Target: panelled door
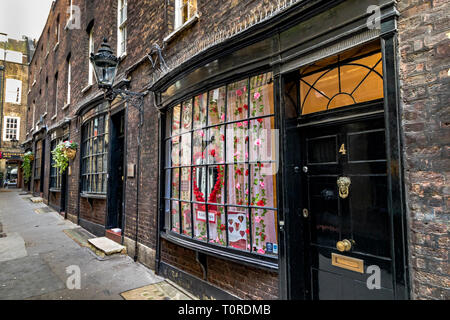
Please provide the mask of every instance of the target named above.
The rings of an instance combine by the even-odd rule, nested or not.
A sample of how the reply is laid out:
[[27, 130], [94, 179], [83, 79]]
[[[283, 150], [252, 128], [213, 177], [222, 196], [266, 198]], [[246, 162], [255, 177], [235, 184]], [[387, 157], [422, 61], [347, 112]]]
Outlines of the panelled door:
[[302, 196], [305, 207], [302, 212], [309, 226], [309, 233], [307, 241], [308, 268], [313, 299], [393, 299], [392, 256], [390, 222], [388, 207], [388, 193], [386, 143], [384, 117], [317, 126], [309, 126], [301, 128], [303, 161], [302, 168]]

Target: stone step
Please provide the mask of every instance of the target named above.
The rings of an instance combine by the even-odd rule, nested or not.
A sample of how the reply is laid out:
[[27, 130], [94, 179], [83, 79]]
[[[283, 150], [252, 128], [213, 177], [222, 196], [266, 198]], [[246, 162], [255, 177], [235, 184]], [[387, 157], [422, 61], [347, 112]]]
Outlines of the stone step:
[[43, 202], [43, 198], [39, 197], [34, 197], [30, 198], [30, 201], [34, 203], [41, 203]]
[[120, 253], [125, 254], [126, 254], [126, 247], [123, 246], [105, 237], [100, 238], [88, 239], [88, 243], [108, 256], [111, 255]]

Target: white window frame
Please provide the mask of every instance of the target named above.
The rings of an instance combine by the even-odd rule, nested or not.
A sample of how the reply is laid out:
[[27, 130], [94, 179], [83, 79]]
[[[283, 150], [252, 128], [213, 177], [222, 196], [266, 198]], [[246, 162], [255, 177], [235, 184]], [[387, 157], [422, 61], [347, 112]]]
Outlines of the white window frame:
[[67, 79], [67, 97], [66, 104], [69, 105], [71, 101], [71, 59], [69, 59], [67, 63], [67, 72], [68, 70]]
[[[187, 0], [185, 4], [184, 5], [184, 0], [175, 0], [175, 30], [176, 30], [182, 27], [192, 19], [194, 18], [198, 10], [197, 7], [197, 0]], [[183, 15], [182, 13], [185, 6], [187, 6], [188, 12], [188, 14], [186, 20], [187, 21], [183, 21]], [[191, 7], [195, 7], [195, 12], [191, 12]], [[195, 6], [190, 4], [195, 2]]]
[[95, 50], [94, 45], [93, 33], [94, 33], [93, 27], [92, 27], [89, 33], [89, 50], [88, 59], [89, 63], [88, 78], [88, 85], [93, 85], [94, 81], [94, 67], [90, 59], [91, 53], [94, 53]]
[[58, 72], [55, 76], [55, 83], [54, 81], [55, 87], [55, 99], [54, 104], [55, 102], [55, 111], [54, 118], [56, 118], [58, 113], [58, 78], [59, 76]]
[[[5, 103], [9, 103], [19, 105], [23, 104], [22, 103], [22, 88], [23, 84], [21, 80], [10, 78], [6, 78], [5, 100]], [[13, 94], [14, 98], [12, 101], [10, 98], [11, 94], [12, 96]], [[13, 90], [10, 89], [13, 88]]]
[[118, 57], [122, 57], [122, 56], [126, 55], [127, 49], [127, 0], [118, 0], [118, 15], [117, 13], [118, 21], [118, 26], [117, 31], [118, 29], [118, 34], [117, 53]]
[[20, 117], [5, 116], [4, 119], [4, 125], [3, 136], [3, 140], [9, 142], [13, 140], [11, 138], [7, 138], [8, 122], [8, 120], [17, 120], [17, 128], [14, 129], [16, 129], [15, 136], [16, 140], [19, 140], [20, 136]]

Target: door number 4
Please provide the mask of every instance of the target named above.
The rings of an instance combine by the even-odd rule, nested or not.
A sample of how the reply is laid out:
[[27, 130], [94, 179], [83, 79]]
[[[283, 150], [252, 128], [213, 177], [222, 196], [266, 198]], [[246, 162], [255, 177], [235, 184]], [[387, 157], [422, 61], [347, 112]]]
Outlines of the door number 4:
[[347, 154], [347, 150], [346, 149], [345, 144], [342, 144], [341, 149], [340, 147], [339, 153], [343, 154], [341, 155], [345, 155]]

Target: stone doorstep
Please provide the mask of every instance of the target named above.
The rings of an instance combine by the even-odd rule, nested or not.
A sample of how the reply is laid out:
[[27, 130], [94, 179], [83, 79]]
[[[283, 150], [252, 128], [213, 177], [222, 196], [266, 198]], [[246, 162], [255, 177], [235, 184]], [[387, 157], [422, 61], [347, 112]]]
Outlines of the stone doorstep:
[[110, 255], [117, 254], [126, 254], [126, 247], [123, 246], [105, 237], [100, 238], [88, 239], [88, 243], [108, 256]]
[[30, 198], [30, 201], [34, 203], [41, 203], [43, 202], [43, 198], [39, 197], [34, 197]]

